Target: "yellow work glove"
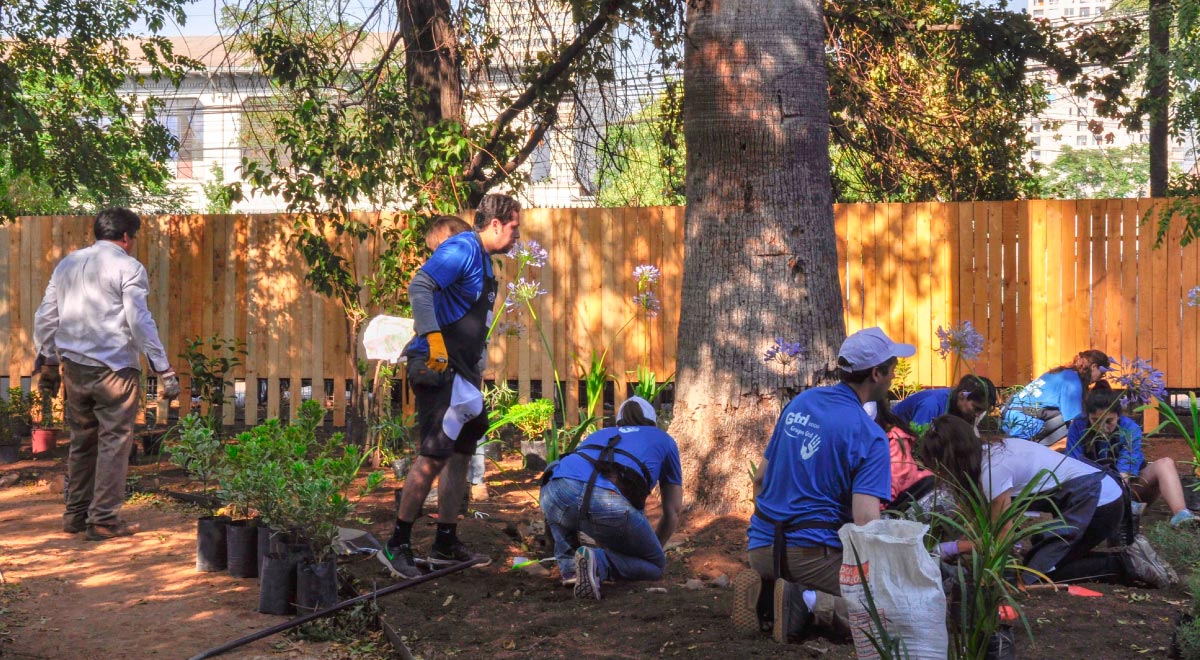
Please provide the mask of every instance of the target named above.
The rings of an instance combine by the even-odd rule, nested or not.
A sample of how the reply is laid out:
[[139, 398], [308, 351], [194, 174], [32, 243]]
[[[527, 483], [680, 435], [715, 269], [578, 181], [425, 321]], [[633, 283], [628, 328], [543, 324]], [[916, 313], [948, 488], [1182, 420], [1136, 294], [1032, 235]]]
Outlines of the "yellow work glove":
[[436, 372], [441, 373], [447, 369], [448, 365], [448, 355], [443, 336], [439, 330], [425, 335], [429, 345], [429, 356], [426, 364], [428, 368]]

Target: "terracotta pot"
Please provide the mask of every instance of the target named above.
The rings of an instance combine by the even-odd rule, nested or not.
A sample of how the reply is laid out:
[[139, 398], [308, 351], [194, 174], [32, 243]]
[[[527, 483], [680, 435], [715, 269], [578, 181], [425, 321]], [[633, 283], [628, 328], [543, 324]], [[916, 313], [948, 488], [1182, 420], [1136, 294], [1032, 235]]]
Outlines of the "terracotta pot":
[[57, 444], [58, 429], [54, 428], [35, 428], [32, 432], [32, 454], [37, 455], [51, 452], [56, 448]]

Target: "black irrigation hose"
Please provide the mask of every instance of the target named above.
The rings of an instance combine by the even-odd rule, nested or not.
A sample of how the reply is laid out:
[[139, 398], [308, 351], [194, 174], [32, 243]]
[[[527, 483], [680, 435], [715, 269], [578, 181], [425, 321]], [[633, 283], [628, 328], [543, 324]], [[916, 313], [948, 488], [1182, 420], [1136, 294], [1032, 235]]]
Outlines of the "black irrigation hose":
[[193, 656], [190, 660], [202, 660], [220, 655], [244, 645], [329, 615], [338, 611], [365, 601], [383, 596], [449, 575], [484, 561], [484, 558], [480, 557], [431, 572], [427, 574], [397, 583], [357, 597], [341, 602], [322, 610], [292, 619], [286, 622], [264, 629]]

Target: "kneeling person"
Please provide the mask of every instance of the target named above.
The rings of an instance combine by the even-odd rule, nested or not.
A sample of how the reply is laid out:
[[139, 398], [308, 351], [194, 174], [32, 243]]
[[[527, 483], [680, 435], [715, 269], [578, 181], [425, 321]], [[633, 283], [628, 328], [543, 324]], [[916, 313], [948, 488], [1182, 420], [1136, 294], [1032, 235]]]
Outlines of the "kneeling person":
[[[619, 408], [617, 427], [599, 430], [587, 437], [575, 451], [546, 469], [541, 492], [540, 502], [555, 543], [555, 553], [565, 584], [574, 579], [575, 597], [600, 599], [600, 583], [605, 579], [654, 580], [662, 577], [666, 562], [663, 546], [677, 528], [682, 507], [682, 473], [677, 445], [671, 436], [655, 427], [656, 415], [650, 403], [639, 397], [631, 397]], [[646, 498], [657, 482], [662, 502], [662, 516], [653, 530], [643, 511]], [[580, 547], [580, 531], [593, 539], [600, 547]]]

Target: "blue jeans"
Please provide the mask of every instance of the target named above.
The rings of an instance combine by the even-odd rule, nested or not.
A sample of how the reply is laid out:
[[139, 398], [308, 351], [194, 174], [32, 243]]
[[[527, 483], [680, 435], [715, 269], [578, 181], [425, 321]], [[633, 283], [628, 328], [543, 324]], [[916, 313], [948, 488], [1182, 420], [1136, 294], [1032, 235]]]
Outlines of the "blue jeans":
[[541, 489], [540, 503], [555, 542], [555, 556], [564, 575], [574, 574], [573, 553], [579, 545], [578, 532], [586, 533], [600, 546], [595, 553], [598, 579], [655, 580], [662, 577], [666, 562], [665, 555], [657, 537], [645, 515], [630, 504], [620, 493], [597, 487], [593, 489], [589, 511], [581, 515], [580, 508], [586, 486], [585, 482], [567, 478], [553, 479]]

